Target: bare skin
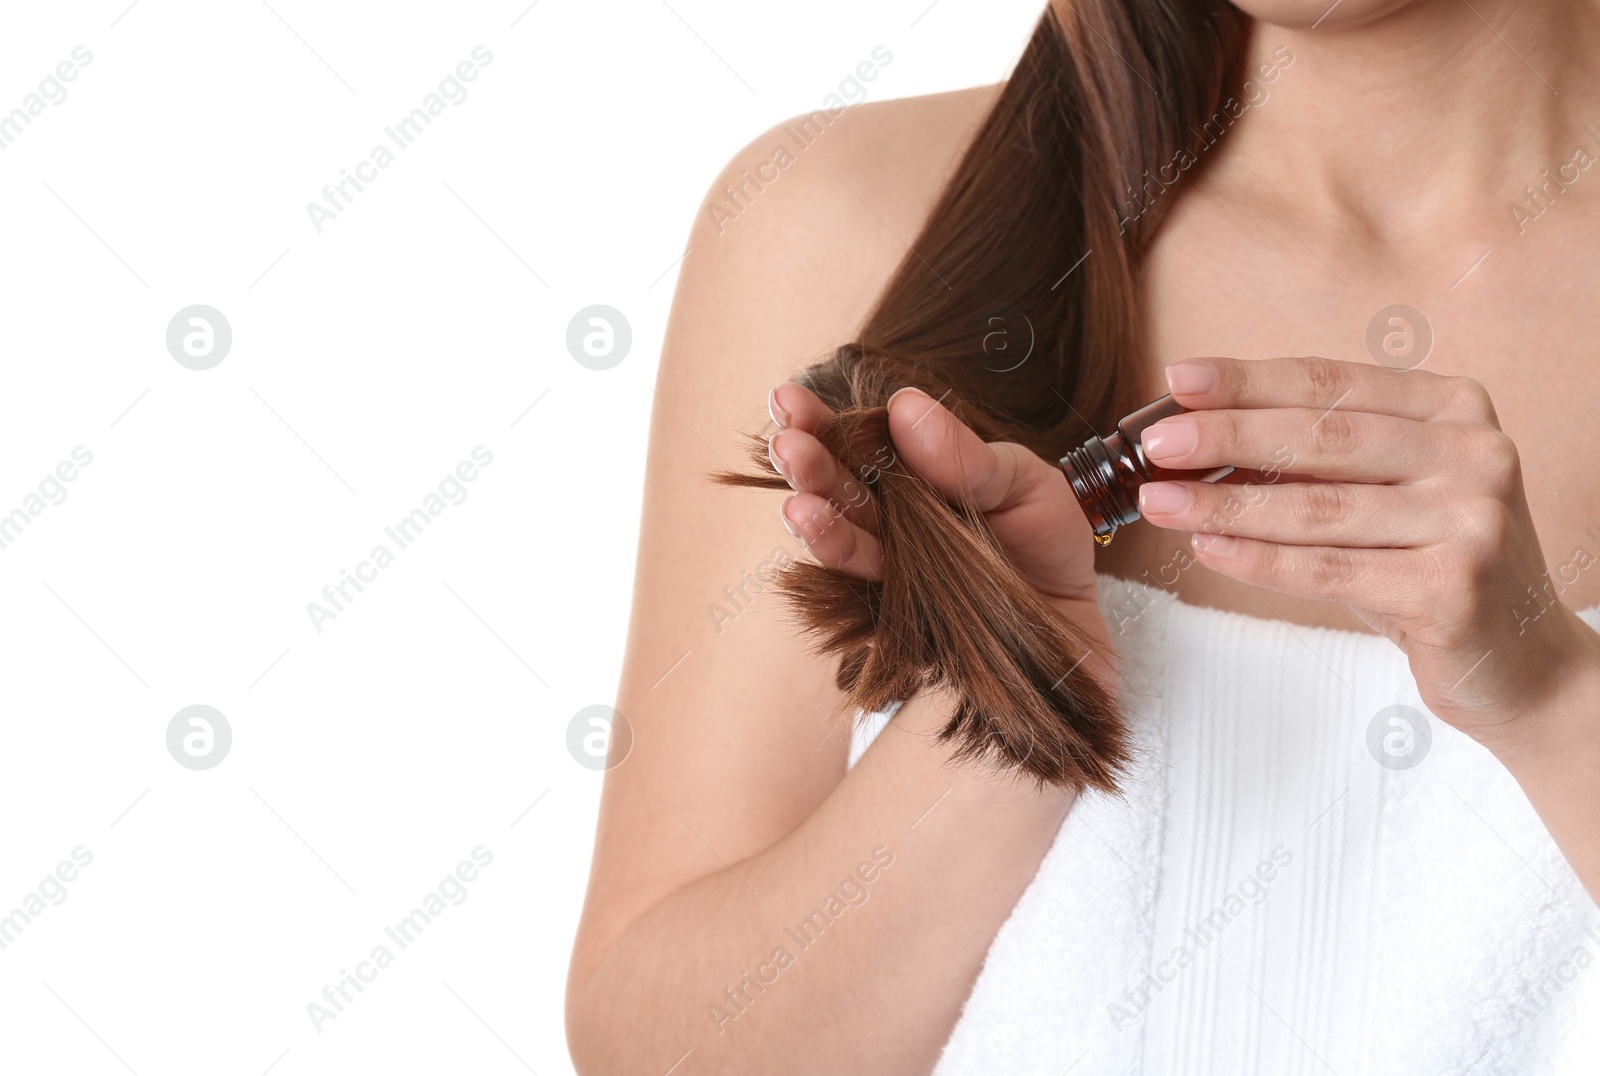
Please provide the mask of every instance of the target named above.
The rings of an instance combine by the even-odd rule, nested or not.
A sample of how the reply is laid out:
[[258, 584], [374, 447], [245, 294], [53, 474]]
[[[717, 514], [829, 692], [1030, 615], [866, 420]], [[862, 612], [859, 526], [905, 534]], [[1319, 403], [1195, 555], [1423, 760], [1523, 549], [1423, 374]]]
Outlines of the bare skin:
[[[742, 465], [740, 431], [769, 428], [766, 399], [773, 383], [852, 336], [904, 251], [892, 234], [914, 234], [995, 90], [985, 89], [855, 108], [720, 234], [704, 213], [694, 223], [664, 346], [652, 427], [634, 611], [617, 704], [636, 734], [630, 758], [607, 775], [593, 870], [569, 983], [569, 1043], [580, 1072], [696, 1072], [922, 1071], [948, 1036], [996, 929], [1029, 881], [1068, 809], [1068, 797], [1036, 792], [974, 769], [952, 767], [927, 733], [942, 721], [942, 700], [921, 697], [905, 705], [865, 759], [846, 773], [847, 736], [831, 666], [807, 656], [768, 595], [719, 631], [706, 609], [775, 549], [802, 554], [779, 520], [780, 495], [716, 488], [703, 477], [710, 468]], [[895, 857], [855, 906], [804, 952], [785, 935], [879, 847]], [[710, 1009], [784, 944], [798, 957], [737, 1019], [717, 1023]], [[772, 154], [777, 128], [735, 159], [711, 192]]]
[[[713, 488], [703, 472], [740, 463], [738, 431], [767, 428], [767, 391], [795, 368], [852, 337], [996, 91], [995, 87], [854, 108], [732, 222], [697, 217], [679, 281], [658, 380], [633, 616], [618, 703], [636, 736], [630, 758], [607, 775], [594, 867], [569, 981], [568, 1038], [581, 1072], [925, 1072], [953, 1026], [995, 932], [1036, 870], [1071, 800], [950, 763], [929, 735], [945, 711], [938, 697], [913, 698], [855, 768], [848, 769], [831, 667], [808, 656], [767, 594], [718, 625], [706, 610], [777, 549], [799, 554], [778, 518], [811, 519], [838, 476], [813, 437], [820, 404], [792, 384], [772, 396], [784, 429], [773, 446], [798, 492], [794, 498]], [[980, 488], [1004, 544], [1046, 595], [1091, 631], [1107, 630], [1092, 600], [1093, 571], [1134, 579], [1187, 551], [1193, 560], [1172, 589], [1188, 603], [1357, 631], [1408, 632], [1440, 650], [1440, 672], [1412, 663], [1436, 713], [1489, 744], [1521, 783], [1590, 893], [1599, 892], [1600, 644], [1570, 611], [1600, 603], [1600, 573], [1581, 573], [1540, 623], [1538, 691], [1485, 663], [1477, 694], [1443, 693], [1446, 664], [1492, 634], [1522, 576], [1567, 564], [1600, 520], [1593, 343], [1600, 316], [1586, 300], [1600, 267], [1600, 169], [1590, 170], [1520, 236], [1505, 208], [1544, 170], [1570, 160], [1586, 123], [1600, 124], [1600, 89], [1582, 57], [1596, 54], [1595, 9], [1520, 8], [1475, 2], [1515, 51], [1463, 5], [1347, 0], [1314, 32], [1324, 4], [1267, 3], [1251, 47], [1259, 61], [1285, 43], [1297, 56], [1193, 183], [1181, 187], [1146, 270], [1151, 353], [1141, 358], [1151, 398], [1166, 392], [1165, 367], [1193, 356], [1320, 356], [1372, 366], [1365, 326], [1378, 309], [1401, 302], [1425, 312], [1438, 339], [1416, 382], [1451, 380], [1466, 408], [1416, 420], [1413, 460], [1480, 447], [1474, 464], [1372, 478], [1370, 489], [1431, 486], [1456, 518], [1505, 523], [1498, 556], [1473, 526], [1433, 537], [1456, 575], [1415, 593], [1404, 575], [1338, 581], [1195, 550], [1203, 516], [1152, 513], [1098, 554], [1058, 472], [1042, 461], [976, 445], [943, 457], [917, 436], [950, 420], [913, 393], [895, 398], [890, 426], [905, 460], [937, 486]], [[1223, 389], [1187, 400], [1218, 415], [1252, 413], [1234, 427], [1241, 466], [1284, 434], [1281, 409], [1306, 405], [1302, 367], [1261, 389], [1222, 363]], [[859, 887], [868, 894], [803, 950], [787, 933], [877, 851], [893, 859]], [[875, 570], [871, 519], [849, 519], [815, 537], [808, 555], [866, 577]], [[1243, 541], [1311, 543], [1313, 519], [1287, 512], [1254, 512]], [[1400, 607], [1444, 596], [1472, 630], [1432, 634]], [[1397, 394], [1354, 378], [1350, 418], [1392, 408]], [[712, 190], [773, 155], [776, 129], [741, 152]], [[1496, 423], [1520, 456], [1520, 482], [1490, 446]], [[1417, 500], [1346, 520], [1377, 531]], [[1307, 466], [1334, 473], [1349, 460], [1307, 458]], [[1372, 458], [1401, 467], [1401, 442]], [[1214, 426], [1196, 452], [1219, 452]]]

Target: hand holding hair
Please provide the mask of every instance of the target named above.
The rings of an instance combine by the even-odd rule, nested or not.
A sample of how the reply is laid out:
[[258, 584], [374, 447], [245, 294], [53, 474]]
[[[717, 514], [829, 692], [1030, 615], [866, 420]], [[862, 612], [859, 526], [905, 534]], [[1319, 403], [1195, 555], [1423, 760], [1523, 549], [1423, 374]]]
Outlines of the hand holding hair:
[[[893, 453], [949, 502], [970, 494], [975, 508], [986, 516], [1009, 557], [1040, 594], [1052, 602], [1096, 602], [1092, 549], [1081, 541], [1091, 533], [1057, 469], [1021, 446], [1007, 442], [986, 443], [942, 405], [916, 387], [906, 387], [891, 396], [886, 406]], [[865, 494], [867, 484], [850, 473], [813, 434], [834, 413], [804, 386], [787, 382], [773, 390], [774, 420], [783, 429], [767, 442], [770, 461], [798, 495], [786, 499], [782, 509], [785, 526], [803, 540], [821, 564], [863, 579], [881, 579], [881, 551], [875, 502]], [[847, 526], [835, 528], [828, 524], [842, 517]], [[780, 408], [793, 417], [787, 423], [778, 415]]]
[[720, 482], [796, 490], [782, 505], [784, 525], [804, 541], [817, 563], [799, 561], [786, 570], [779, 585], [821, 651], [841, 656], [840, 682], [857, 708], [875, 711], [928, 685], [950, 688], [961, 701], [940, 739], [956, 742], [959, 757], [992, 759], [1048, 784], [1111, 790], [1127, 754], [1124, 724], [1114, 696], [1115, 674], [1106, 627], [1098, 608], [1090, 528], [1058, 468], [1019, 444], [984, 441], [944, 405], [917, 389], [900, 389], [883, 406], [833, 411], [807, 387], [788, 382], [773, 391], [769, 406], [780, 429], [769, 442], [755, 439], [751, 455], [765, 475], [718, 475]]

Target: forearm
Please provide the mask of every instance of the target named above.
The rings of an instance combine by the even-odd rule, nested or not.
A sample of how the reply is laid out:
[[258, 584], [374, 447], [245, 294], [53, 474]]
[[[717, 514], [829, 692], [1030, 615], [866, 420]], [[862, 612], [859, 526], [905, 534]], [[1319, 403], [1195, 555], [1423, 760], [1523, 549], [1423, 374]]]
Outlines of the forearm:
[[1564, 672], [1545, 697], [1515, 723], [1515, 731], [1489, 746], [1518, 782], [1590, 897], [1600, 903], [1600, 637], [1563, 606], [1561, 612], [1575, 622], [1571, 652], [1564, 664]]
[[995, 933], [1036, 871], [1067, 810], [1068, 795], [1034, 788], [971, 766], [954, 766], [932, 737], [948, 710], [945, 701], [920, 697], [905, 705], [860, 762], [805, 822], [773, 847], [674, 892], [625, 930], [569, 1005], [570, 1036], [579, 1070], [587, 1074], [665, 1070], [692, 1049], [693, 1072], [811, 1073], [819, 1071], [926, 1072], [948, 1036]]

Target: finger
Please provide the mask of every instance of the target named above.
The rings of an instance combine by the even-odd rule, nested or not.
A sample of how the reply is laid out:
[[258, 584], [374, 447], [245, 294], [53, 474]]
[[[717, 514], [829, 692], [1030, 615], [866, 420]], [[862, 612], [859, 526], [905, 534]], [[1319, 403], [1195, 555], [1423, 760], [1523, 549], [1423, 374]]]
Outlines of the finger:
[[1195, 410], [1159, 421], [1143, 430], [1140, 441], [1147, 459], [1160, 468], [1172, 470], [1206, 469], [1227, 466], [1275, 470], [1357, 482], [1416, 482], [1447, 470], [1468, 446], [1464, 428], [1409, 420], [1384, 414], [1292, 407], [1251, 410]]
[[1320, 413], [1334, 410], [1376, 413], [1419, 421], [1440, 418], [1484, 423], [1499, 428], [1488, 394], [1481, 384], [1469, 378], [1448, 377], [1421, 370], [1403, 370], [1312, 356], [1243, 360], [1221, 357], [1192, 358], [1165, 368], [1169, 388], [1180, 403], [1189, 408], [1310, 408]]
[[784, 382], [770, 391], [768, 404], [770, 417], [781, 428], [797, 428], [813, 434], [827, 418], [831, 418], [834, 413], [822, 400], [806, 387], [794, 382]]
[[889, 400], [889, 428], [895, 447], [907, 464], [948, 500], [970, 495], [978, 510], [986, 513], [1003, 511], [1032, 494], [1046, 477], [1060, 477], [1060, 472], [1020, 446], [1004, 442], [986, 443], [939, 402], [917, 389], [907, 388], [897, 391]]
[[1300, 598], [1343, 602], [1381, 613], [1401, 613], [1409, 581], [1425, 577], [1425, 553], [1409, 549], [1353, 549], [1341, 547], [1288, 545], [1242, 537], [1196, 533], [1190, 543], [1200, 564], [1242, 582]]
[[808, 551], [824, 566], [863, 580], [878, 580], [882, 573], [882, 548], [878, 538], [854, 524], [825, 498], [809, 493], [800, 493], [785, 499], [780, 509], [784, 526], [805, 544]]
[[854, 522], [874, 534], [878, 534], [878, 520], [875, 502], [864, 481], [850, 472], [815, 436], [796, 427], [782, 430], [769, 439], [768, 452], [773, 465], [797, 492], [811, 493], [832, 501]]
[[1455, 528], [1441, 493], [1427, 488], [1343, 483], [1252, 483], [1240, 486], [1224, 486], [1194, 481], [1164, 481], [1143, 484], [1139, 490], [1140, 515], [1156, 526], [1197, 532], [1218, 533], [1294, 545], [1327, 545], [1367, 548], [1418, 548], [1447, 540]]

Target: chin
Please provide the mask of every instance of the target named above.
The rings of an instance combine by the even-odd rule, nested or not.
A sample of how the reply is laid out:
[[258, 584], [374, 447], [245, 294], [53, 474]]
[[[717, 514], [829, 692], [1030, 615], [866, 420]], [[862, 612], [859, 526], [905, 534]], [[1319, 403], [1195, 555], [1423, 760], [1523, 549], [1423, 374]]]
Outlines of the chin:
[[1331, 0], [1234, 0], [1236, 6], [1248, 16], [1263, 24], [1289, 29], [1308, 29], [1315, 25], [1322, 29], [1347, 28], [1365, 24], [1407, 8], [1419, 6], [1421, 0], [1341, 0], [1336, 4]]

